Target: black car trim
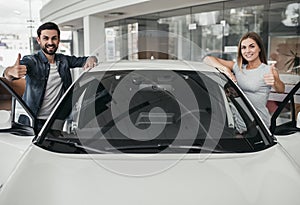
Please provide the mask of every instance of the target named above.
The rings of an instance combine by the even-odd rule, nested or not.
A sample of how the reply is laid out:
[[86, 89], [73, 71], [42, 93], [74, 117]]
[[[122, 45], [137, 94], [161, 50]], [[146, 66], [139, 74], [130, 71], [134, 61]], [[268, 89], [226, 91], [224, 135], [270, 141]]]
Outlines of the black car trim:
[[278, 107], [274, 113], [273, 114], [271, 118], [271, 124], [270, 129], [272, 134], [274, 134], [276, 127], [276, 120], [279, 115], [288, 102], [291, 100], [292, 106], [293, 107], [292, 114], [292, 121], [291, 121], [293, 126], [296, 126], [296, 121], [295, 104], [293, 96], [297, 92], [300, 87], [300, 82], [297, 83], [287, 95], [282, 102], [279, 103]]

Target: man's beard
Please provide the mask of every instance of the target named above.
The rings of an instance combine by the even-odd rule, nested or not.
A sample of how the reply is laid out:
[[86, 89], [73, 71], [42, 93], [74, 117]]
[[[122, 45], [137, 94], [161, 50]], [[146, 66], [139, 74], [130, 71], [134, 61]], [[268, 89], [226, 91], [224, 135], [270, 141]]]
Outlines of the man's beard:
[[45, 45], [42, 49], [44, 52], [45, 53], [49, 55], [54, 55], [56, 52], [58, 48], [57, 46], [56, 46], [52, 48], [50, 49], [52, 50], [47, 50], [47, 46], [48, 46], [50, 45]]

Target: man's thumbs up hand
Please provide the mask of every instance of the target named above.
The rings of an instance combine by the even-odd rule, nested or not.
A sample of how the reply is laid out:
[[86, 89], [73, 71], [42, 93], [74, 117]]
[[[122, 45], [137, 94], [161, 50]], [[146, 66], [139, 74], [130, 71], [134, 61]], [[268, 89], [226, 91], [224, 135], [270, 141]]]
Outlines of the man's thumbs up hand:
[[21, 54], [19, 53], [18, 52], [18, 56], [16, 61], [14, 65], [16, 66], [20, 65]]
[[21, 78], [25, 76], [27, 72], [27, 69], [25, 65], [20, 65], [21, 54], [19, 53], [16, 61], [14, 65], [6, 68], [4, 75], [7, 79], [12, 80], [14, 78]]

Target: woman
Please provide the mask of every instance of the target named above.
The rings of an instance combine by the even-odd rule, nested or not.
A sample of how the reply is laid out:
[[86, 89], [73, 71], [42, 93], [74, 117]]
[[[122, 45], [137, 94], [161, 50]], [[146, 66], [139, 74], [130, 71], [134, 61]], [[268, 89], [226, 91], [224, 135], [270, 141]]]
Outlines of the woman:
[[217, 68], [222, 72], [229, 76], [233, 81], [235, 81], [244, 92], [245, 94], [252, 103], [268, 127], [270, 126], [270, 115], [268, 110], [266, 106], [270, 91], [272, 86], [276, 92], [280, 93], [284, 92], [285, 88], [284, 83], [280, 80], [279, 75], [274, 65], [270, 66], [267, 65], [266, 53], [263, 44], [262, 40], [258, 34], [254, 32], [248, 32], [240, 39], [238, 47], [238, 51], [237, 62], [225, 60], [211, 56], [204, 57], [204, 62], [209, 65], [213, 66]]

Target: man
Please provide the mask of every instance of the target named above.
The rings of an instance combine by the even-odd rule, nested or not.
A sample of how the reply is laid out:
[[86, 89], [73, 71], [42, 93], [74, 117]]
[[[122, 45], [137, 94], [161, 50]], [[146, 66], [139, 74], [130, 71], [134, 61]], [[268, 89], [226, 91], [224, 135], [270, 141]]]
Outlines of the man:
[[69, 56], [62, 54], [56, 54], [60, 41], [60, 31], [57, 25], [52, 22], [47, 22], [40, 26], [37, 31], [37, 41], [42, 49], [37, 52], [37, 54], [24, 56], [22, 60], [19, 53], [16, 62], [13, 66], [7, 67], [4, 72], [4, 77], [9, 80], [17, 79], [26, 76], [26, 88], [23, 97], [24, 100], [28, 106], [32, 111], [36, 118], [37, 131], [41, 128], [63, 94], [72, 82], [70, 68], [81, 67], [85, 69], [96, 66], [97, 61], [96, 57], [81, 57]]

